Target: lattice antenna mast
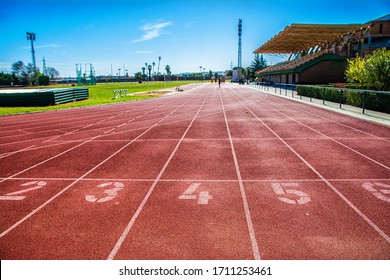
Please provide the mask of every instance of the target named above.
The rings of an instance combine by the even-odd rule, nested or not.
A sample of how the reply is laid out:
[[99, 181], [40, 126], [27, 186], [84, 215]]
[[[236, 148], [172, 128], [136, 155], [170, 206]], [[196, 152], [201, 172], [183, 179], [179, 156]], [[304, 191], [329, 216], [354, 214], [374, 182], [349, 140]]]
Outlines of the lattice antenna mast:
[[242, 19], [239, 19], [238, 28], [238, 60], [238, 67], [241, 68], [242, 68]]
[[45, 58], [43, 56], [43, 75], [48, 76], [48, 74], [46, 66]]

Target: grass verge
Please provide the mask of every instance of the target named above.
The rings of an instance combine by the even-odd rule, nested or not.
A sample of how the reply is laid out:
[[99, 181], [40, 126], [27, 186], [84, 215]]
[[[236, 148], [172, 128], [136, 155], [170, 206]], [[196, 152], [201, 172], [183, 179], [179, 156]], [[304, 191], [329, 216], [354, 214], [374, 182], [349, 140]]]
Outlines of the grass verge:
[[[109, 83], [86, 86], [89, 90], [89, 99], [87, 100], [63, 104], [50, 106], [20, 107], [0, 107], [0, 115], [7, 115], [28, 113], [63, 109], [98, 105], [139, 100], [156, 97], [156, 94], [150, 94], [152, 91], [168, 89], [196, 82], [197, 81], [174, 81], [170, 82], [149, 82], [140, 84], [136, 83]], [[119, 98], [114, 98], [113, 90], [127, 89], [129, 94], [138, 93], [134, 95], [126, 96]], [[67, 85], [59, 85], [55, 86], [39, 87], [40, 88], [63, 88], [70, 87]]]

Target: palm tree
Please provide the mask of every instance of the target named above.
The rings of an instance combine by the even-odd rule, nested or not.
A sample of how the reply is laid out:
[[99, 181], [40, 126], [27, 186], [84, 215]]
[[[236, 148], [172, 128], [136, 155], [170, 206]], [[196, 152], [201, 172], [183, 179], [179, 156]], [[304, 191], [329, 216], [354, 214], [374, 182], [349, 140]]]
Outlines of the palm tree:
[[171, 69], [169, 65], [166, 65], [165, 69], [167, 73], [168, 76], [169, 74], [169, 77], [171, 73]]
[[149, 78], [149, 82], [151, 79], [151, 74], [152, 66], [150, 65], [148, 65]]
[[153, 77], [155, 74], [154, 70], [155, 62], [152, 62], [153, 70], [152, 71]]
[[142, 69], [143, 77], [145, 77], [145, 72], [146, 68], [144, 67], [140, 68]]
[[160, 74], [159, 69], [161, 60], [161, 56], [159, 56], [158, 59], [159, 59], [157, 72], [158, 76]]

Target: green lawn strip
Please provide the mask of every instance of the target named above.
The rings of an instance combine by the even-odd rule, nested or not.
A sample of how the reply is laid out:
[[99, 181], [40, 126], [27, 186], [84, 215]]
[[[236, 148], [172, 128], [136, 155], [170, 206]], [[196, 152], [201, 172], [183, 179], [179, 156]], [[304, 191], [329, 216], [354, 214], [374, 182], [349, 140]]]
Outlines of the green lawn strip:
[[[139, 100], [157, 97], [151, 94], [154, 91], [167, 89], [168, 90], [179, 86], [197, 82], [195, 81], [172, 81], [170, 82], [148, 82], [140, 84], [138, 83], [109, 83], [93, 85], [81, 86], [89, 88], [89, 99], [87, 100], [69, 103], [50, 106], [22, 107], [0, 107], [0, 115], [20, 114], [44, 111], [57, 110], [61, 109], [81, 107], [122, 102]], [[119, 90], [122, 89], [127, 89], [130, 96], [124, 96], [120, 98], [114, 98], [113, 90]], [[68, 85], [55, 85], [57, 86], [38, 87], [41, 88], [62, 88], [71, 87]], [[131, 95], [135, 93], [138, 94]]]

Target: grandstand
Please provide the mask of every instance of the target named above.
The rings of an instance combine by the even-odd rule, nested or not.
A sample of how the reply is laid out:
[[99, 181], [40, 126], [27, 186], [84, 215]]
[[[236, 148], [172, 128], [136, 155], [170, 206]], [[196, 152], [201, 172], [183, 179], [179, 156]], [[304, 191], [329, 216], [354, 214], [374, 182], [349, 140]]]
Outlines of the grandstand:
[[299, 84], [320, 84], [344, 82], [344, 74], [347, 63], [347, 58], [354, 57], [358, 55], [362, 57], [372, 53], [376, 49], [385, 47], [390, 50], [390, 14], [364, 24], [291, 24], [253, 52], [256, 54], [280, 54], [289, 55], [288, 61], [282, 62], [268, 67], [257, 72], [258, 80], [276, 83]]

